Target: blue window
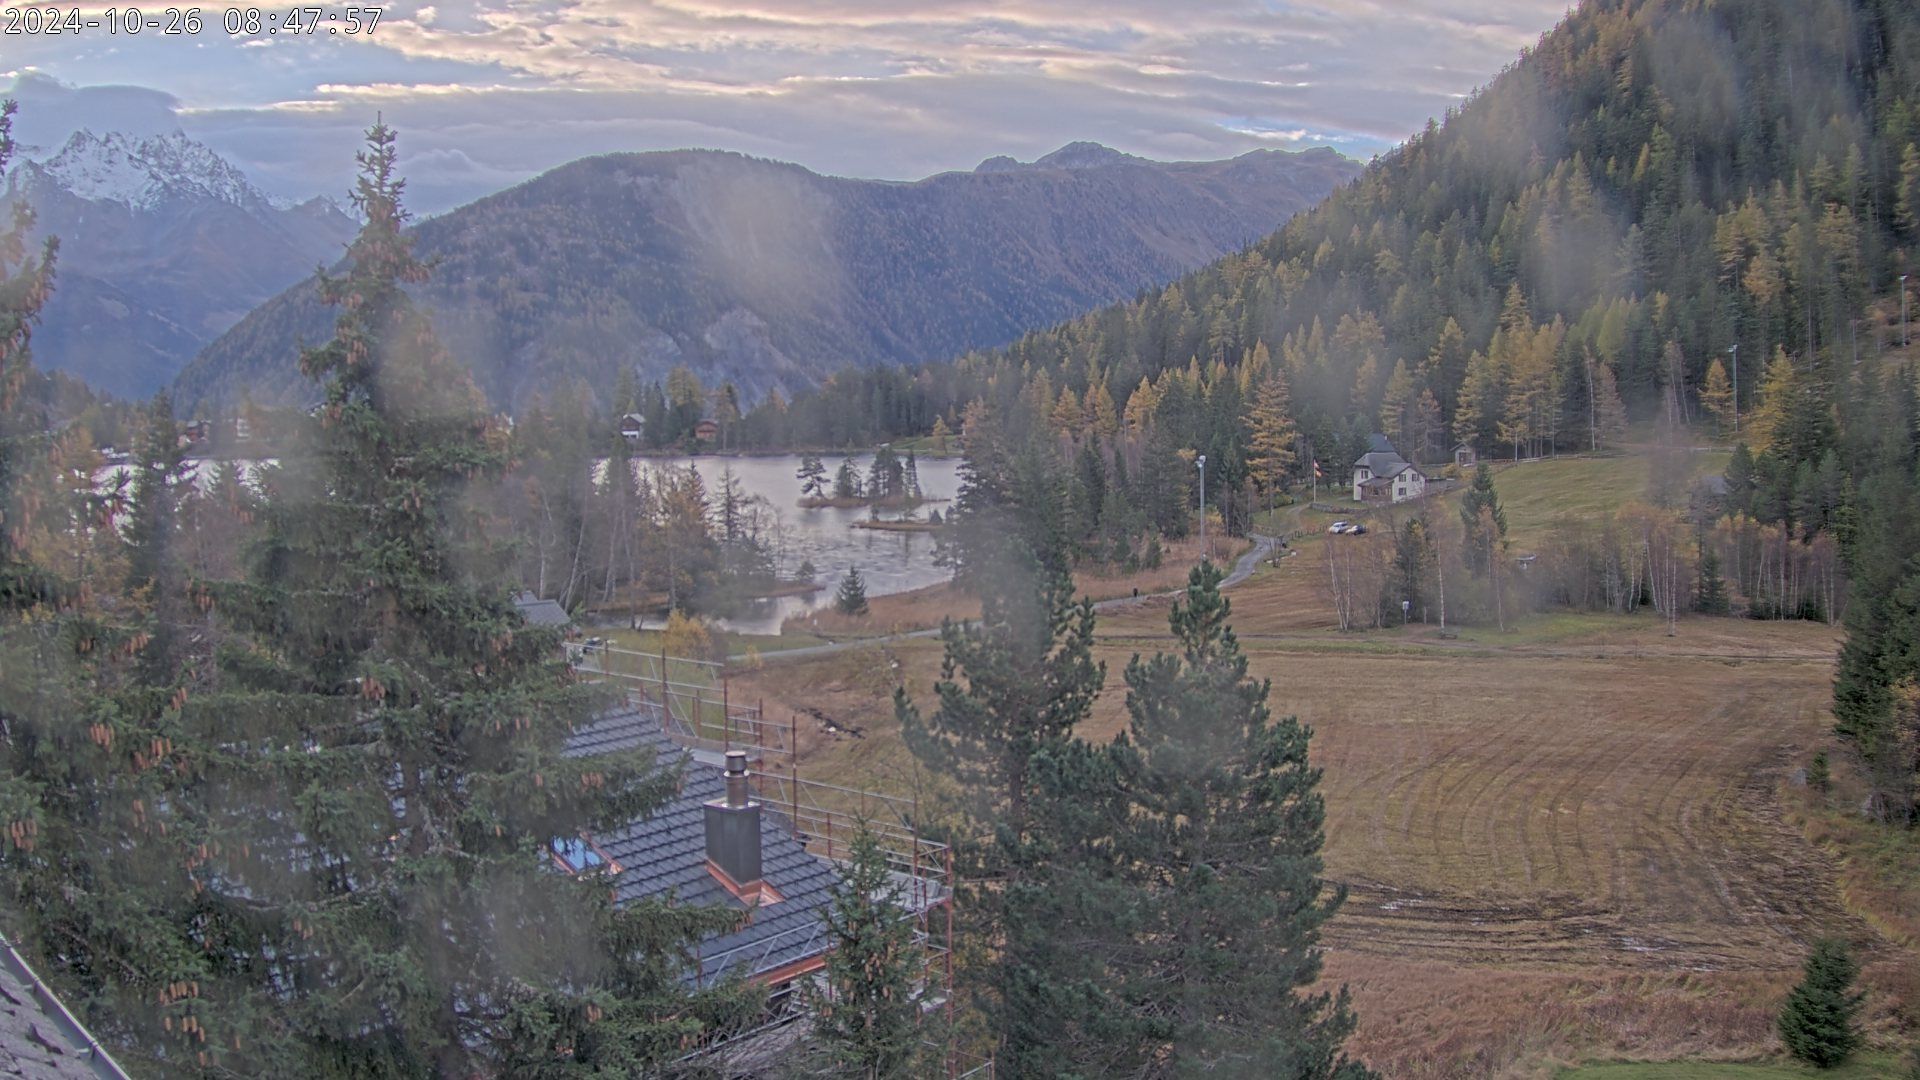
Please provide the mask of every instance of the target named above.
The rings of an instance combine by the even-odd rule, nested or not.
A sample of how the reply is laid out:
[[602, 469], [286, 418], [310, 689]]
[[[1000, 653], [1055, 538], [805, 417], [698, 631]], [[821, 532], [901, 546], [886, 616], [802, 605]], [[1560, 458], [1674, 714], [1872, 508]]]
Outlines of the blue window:
[[556, 838], [552, 843], [553, 852], [572, 872], [577, 873], [604, 864], [603, 857], [583, 838]]

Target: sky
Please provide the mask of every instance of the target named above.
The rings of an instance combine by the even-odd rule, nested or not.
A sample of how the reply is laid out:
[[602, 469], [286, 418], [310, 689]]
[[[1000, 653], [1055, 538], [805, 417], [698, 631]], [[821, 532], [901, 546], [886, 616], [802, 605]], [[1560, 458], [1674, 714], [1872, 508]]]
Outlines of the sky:
[[19, 99], [18, 139], [47, 153], [79, 127], [149, 133], [183, 130], [228, 157], [272, 195], [345, 195], [361, 133], [379, 114], [398, 129], [413, 210], [436, 213], [585, 155], [693, 147], [735, 150], [836, 175], [906, 180], [966, 168], [997, 154], [1030, 160], [1071, 141], [1090, 140], [1159, 160], [1217, 159], [1259, 148], [1329, 146], [1363, 161], [1392, 147], [1488, 80], [1563, 16], [1570, 0], [1102, 0], [752, 0], [728, 5], [707, 0], [452, 0], [387, 4], [370, 33], [228, 36], [218, 8], [203, 9], [200, 34], [106, 33], [0, 37], [0, 95]]

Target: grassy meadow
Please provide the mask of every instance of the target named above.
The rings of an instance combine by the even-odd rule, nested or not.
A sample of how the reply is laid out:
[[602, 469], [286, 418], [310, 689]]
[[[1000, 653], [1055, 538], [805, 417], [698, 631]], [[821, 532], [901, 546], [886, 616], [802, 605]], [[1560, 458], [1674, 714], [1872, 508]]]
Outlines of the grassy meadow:
[[[1830, 739], [1828, 705], [1838, 631], [1823, 624], [1688, 618], [1672, 638], [1656, 617], [1552, 613], [1528, 617], [1504, 634], [1475, 626], [1445, 640], [1423, 626], [1340, 634], [1322, 590], [1324, 516], [1301, 509], [1297, 553], [1230, 592], [1236, 628], [1255, 675], [1273, 680], [1272, 706], [1311, 723], [1328, 806], [1327, 876], [1349, 889], [1348, 905], [1328, 929], [1328, 980], [1351, 987], [1362, 1022], [1352, 1048], [1389, 1077], [1763, 1078], [1810, 1075], [1778, 1060], [1772, 1017], [1814, 937], [1840, 933], [1860, 947], [1870, 991], [1867, 1024], [1880, 1050], [1897, 1050], [1920, 995], [1909, 927], [1918, 928], [1920, 863], [1911, 844], [1811, 798], [1797, 772]], [[938, 640], [919, 637], [782, 663], [736, 677], [735, 687], [765, 699], [772, 715], [801, 711], [802, 776], [853, 786], [911, 793], [920, 779], [900, 741], [889, 697], [897, 684], [926, 704], [942, 660]], [[1646, 460], [1626, 457], [1529, 462], [1500, 470], [1497, 483], [1515, 531], [1523, 536], [1560, 514], [1599, 515], [1643, 494]], [[1122, 730], [1126, 660], [1165, 643], [1168, 600], [1155, 598], [1101, 613], [1097, 653], [1107, 666], [1107, 685], [1084, 735], [1101, 740]], [[1831, 1076], [1886, 1075], [1881, 1058]], [[1648, 1061], [1690, 1064], [1582, 1066], [1591, 1061]]]

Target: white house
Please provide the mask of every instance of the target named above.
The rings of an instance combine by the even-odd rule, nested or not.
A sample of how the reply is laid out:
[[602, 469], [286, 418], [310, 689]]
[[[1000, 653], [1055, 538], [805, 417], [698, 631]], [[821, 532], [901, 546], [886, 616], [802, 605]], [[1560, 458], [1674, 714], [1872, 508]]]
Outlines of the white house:
[[622, 436], [629, 446], [638, 446], [644, 437], [645, 429], [645, 417], [638, 413], [627, 413], [620, 418], [619, 429]]
[[1355, 501], [1370, 503], [1396, 503], [1420, 497], [1424, 492], [1427, 481], [1425, 474], [1404, 459], [1385, 436], [1377, 433], [1370, 436], [1368, 451], [1354, 463], [1353, 496]]

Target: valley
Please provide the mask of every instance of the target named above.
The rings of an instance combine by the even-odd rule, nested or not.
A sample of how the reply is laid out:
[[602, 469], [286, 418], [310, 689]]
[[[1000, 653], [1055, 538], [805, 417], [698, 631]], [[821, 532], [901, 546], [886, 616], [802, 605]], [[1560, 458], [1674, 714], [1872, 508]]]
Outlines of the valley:
[[[1227, 593], [1252, 675], [1273, 681], [1272, 707], [1313, 727], [1315, 764], [1326, 771], [1328, 879], [1348, 889], [1348, 903], [1328, 928], [1328, 983], [1349, 985], [1362, 1023], [1352, 1047], [1388, 1077], [1554, 1077], [1558, 1068], [1589, 1060], [1747, 1060], [1772, 1054], [1774, 1004], [1797, 973], [1802, 941], [1836, 931], [1864, 943], [1877, 1029], [1905, 1010], [1910, 943], [1882, 936], [1840, 889], [1836, 853], [1808, 838], [1804, 765], [1816, 748], [1827, 746], [1836, 631], [1818, 624], [1689, 618], [1672, 638], [1654, 617], [1536, 615], [1507, 633], [1472, 627], [1442, 639], [1434, 626], [1343, 634], [1335, 627], [1324, 589], [1324, 526], [1333, 516], [1307, 513], [1294, 554]], [[801, 775], [828, 782], [911, 794], [922, 782], [886, 700], [895, 684], [922, 698], [939, 675], [940, 642], [917, 637], [854, 653], [787, 661], [764, 649], [765, 673], [736, 676], [738, 692], [762, 696], [775, 717], [794, 707], [818, 710], [863, 737], [829, 736], [803, 715]], [[1102, 742], [1123, 728], [1119, 674], [1133, 654], [1165, 647], [1165, 599], [1101, 612], [1094, 656], [1107, 663], [1107, 685], [1081, 735]], [[1564, 489], [1647, 467], [1644, 456], [1530, 463], [1500, 470], [1502, 490]], [[1517, 498], [1508, 504], [1514, 535], [1538, 535], [1554, 518], [1608, 507]]]

